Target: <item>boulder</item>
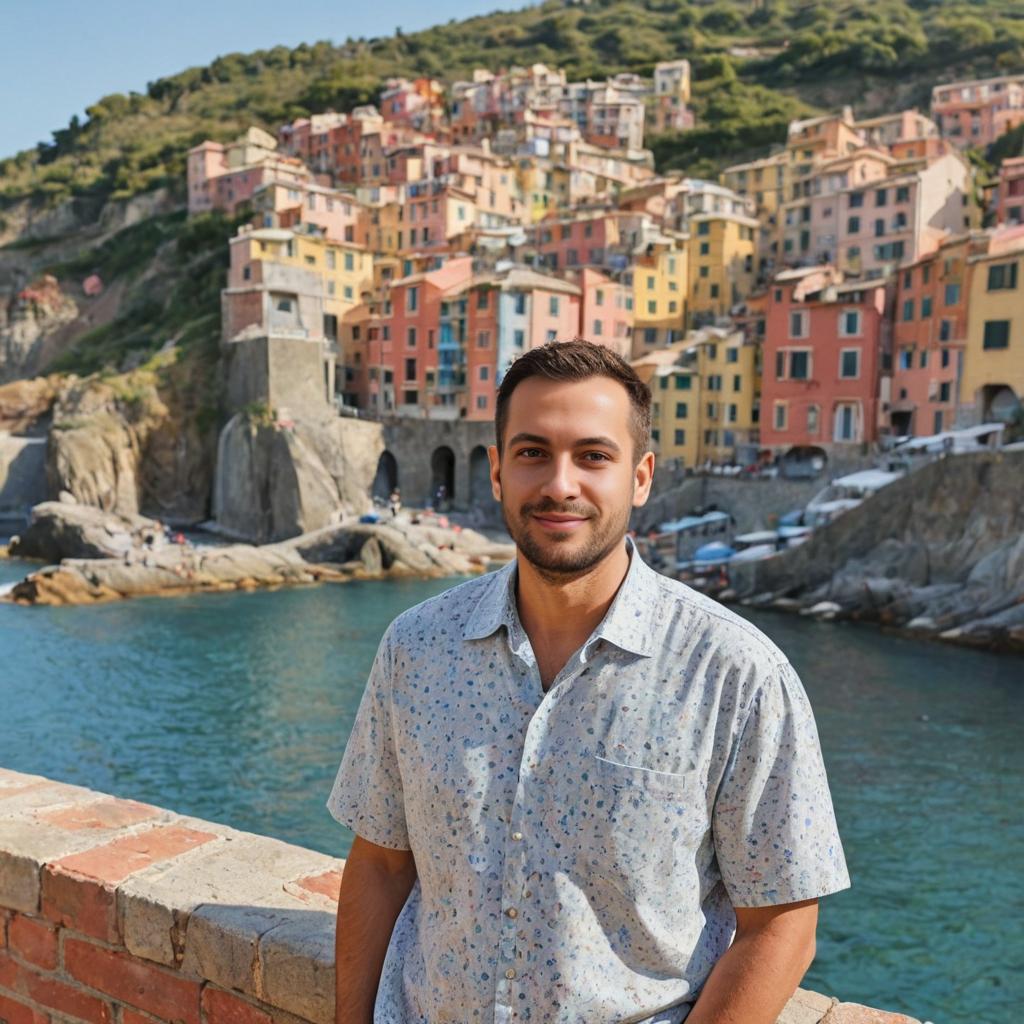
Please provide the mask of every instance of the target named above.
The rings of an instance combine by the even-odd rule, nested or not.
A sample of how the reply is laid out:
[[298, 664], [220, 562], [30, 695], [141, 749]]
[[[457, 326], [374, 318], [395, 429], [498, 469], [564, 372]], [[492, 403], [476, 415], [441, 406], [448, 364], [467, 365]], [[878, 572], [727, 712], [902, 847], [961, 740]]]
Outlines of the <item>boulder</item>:
[[81, 504], [57, 501], [41, 503], [33, 508], [30, 524], [20, 535], [12, 539], [9, 550], [12, 556], [56, 562], [68, 558], [121, 558], [133, 550], [141, 550], [147, 537], [153, 538], [153, 545], [163, 545], [163, 531], [156, 522], [141, 516], [121, 515]]

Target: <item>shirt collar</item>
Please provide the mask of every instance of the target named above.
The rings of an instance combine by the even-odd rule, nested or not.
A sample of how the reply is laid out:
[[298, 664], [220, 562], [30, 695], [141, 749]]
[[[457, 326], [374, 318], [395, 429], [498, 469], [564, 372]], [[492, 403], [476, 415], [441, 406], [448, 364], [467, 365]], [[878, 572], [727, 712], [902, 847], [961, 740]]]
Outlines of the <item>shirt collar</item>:
[[[654, 647], [653, 620], [657, 603], [657, 573], [644, 563], [632, 539], [626, 537], [630, 558], [628, 571], [604, 617], [586, 644], [589, 649], [600, 638], [626, 651], [642, 656], [651, 656]], [[491, 635], [504, 624], [512, 634], [519, 622], [515, 599], [517, 569], [514, 561], [491, 574], [488, 585], [466, 622], [463, 631], [464, 639], [482, 639]]]

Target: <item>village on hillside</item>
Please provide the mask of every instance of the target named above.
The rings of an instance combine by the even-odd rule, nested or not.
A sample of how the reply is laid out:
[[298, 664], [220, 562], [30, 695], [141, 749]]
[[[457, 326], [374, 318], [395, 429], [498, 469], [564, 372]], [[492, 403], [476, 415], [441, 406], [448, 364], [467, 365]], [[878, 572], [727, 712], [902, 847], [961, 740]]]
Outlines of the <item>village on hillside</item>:
[[922, 436], [1020, 416], [1024, 384], [1024, 156], [1002, 162], [997, 183], [979, 182], [965, 149], [984, 147], [1024, 121], [1024, 74], [935, 86], [929, 116], [911, 109], [859, 121], [850, 109], [791, 123], [784, 144], [761, 158], [725, 169], [717, 182], [655, 172], [644, 134], [692, 128], [690, 64], [681, 60], [656, 65], [652, 80], [632, 74], [579, 83], [542, 64], [495, 73], [481, 69], [449, 89], [433, 79], [389, 79], [375, 106], [303, 118], [281, 126], [276, 137], [254, 127], [228, 146], [207, 140], [188, 154], [188, 211], [253, 214], [230, 242], [230, 271], [221, 301], [224, 343], [268, 334], [307, 340], [322, 349], [325, 397], [347, 413], [490, 421], [497, 387], [511, 359], [533, 346], [578, 335], [608, 345], [630, 361], [654, 390], [657, 451], [682, 465], [747, 464], [786, 452], [869, 445], [908, 435]]

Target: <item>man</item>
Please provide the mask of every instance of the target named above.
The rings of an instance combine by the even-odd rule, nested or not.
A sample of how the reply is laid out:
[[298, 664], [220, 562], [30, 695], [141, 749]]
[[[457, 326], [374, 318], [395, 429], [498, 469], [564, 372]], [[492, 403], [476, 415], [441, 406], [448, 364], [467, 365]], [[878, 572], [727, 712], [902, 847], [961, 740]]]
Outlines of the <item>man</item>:
[[518, 553], [510, 566], [452, 589], [400, 615], [385, 634], [327, 807], [357, 834], [342, 879], [337, 932], [337, 1024], [465, 1024], [469, 1022], [763, 1024], [773, 1023], [813, 958], [818, 897], [849, 885], [811, 712], [796, 673], [773, 644], [743, 619], [645, 565], [626, 536], [631, 509], [645, 503], [651, 487], [650, 392], [625, 362], [601, 346], [575, 340], [530, 351], [512, 365], [499, 388], [490, 479]]

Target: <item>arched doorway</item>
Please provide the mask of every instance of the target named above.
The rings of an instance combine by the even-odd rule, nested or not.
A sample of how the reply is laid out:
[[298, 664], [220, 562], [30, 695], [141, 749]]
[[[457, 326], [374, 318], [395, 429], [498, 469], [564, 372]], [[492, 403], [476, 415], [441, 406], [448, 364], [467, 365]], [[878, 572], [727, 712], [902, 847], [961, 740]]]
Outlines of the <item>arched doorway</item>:
[[448, 510], [455, 496], [455, 456], [451, 448], [447, 446], [442, 446], [435, 449], [431, 457], [431, 501], [434, 507], [440, 511]]
[[982, 390], [983, 421], [994, 422], [1011, 423], [1019, 414], [1022, 407], [1021, 400], [1010, 386], [997, 384], [985, 386]]
[[491, 490], [489, 461], [486, 448], [479, 444], [470, 452], [469, 477], [469, 502], [472, 509], [489, 507], [493, 502], [493, 496]]
[[385, 450], [380, 455], [371, 491], [373, 497], [386, 501], [394, 489], [399, 486], [398, 463], [391, 451]]

